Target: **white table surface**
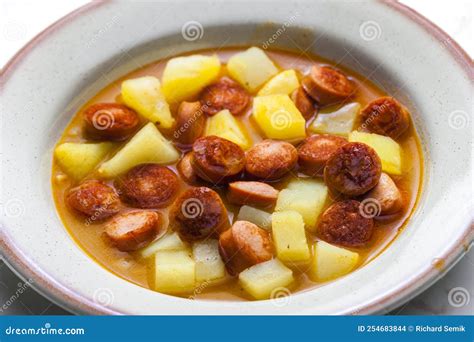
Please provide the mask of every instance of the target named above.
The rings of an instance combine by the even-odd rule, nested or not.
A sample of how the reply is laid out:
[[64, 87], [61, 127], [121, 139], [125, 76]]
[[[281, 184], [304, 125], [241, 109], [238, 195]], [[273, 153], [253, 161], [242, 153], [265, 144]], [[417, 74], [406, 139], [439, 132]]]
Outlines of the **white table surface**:
[[[87, 2], [82, 0], [45, 0], [41, 1], [33, 0], [22, 1], [16, 0], [0, 0], [0, 65], [4, 65], [19, 49], [38, 33], [54, 21]], [[396, 310], [391, 314], [410, 315], [458, 315], [474, 313], [474, 298], [471, 298], [474, 293], [474, 254], [472, 249], [447, 275], [423, 293]], [[473, 13], [474, 3], [470, 1], [443, 1], [407, 0], [402, 2], [413, 8], [438, 25], [452, 37], [472, 56], [474, 52], [473, 27]], [[0, 260], [0, 315], [60, 315], [69, 313], [55, 305], [32, 289], [24, 286], [23, 282]], [[15, 295], [21, 290], [21, 295]]]

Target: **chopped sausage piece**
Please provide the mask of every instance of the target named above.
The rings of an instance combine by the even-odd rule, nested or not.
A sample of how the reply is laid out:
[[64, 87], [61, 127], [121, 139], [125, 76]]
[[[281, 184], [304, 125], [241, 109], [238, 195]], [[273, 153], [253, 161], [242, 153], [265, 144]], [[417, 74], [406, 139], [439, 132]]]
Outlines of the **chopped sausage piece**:
[[386, 215], [395, 213], [401, 210], [403, 205], [403, 201], [401, 193], [396, 185], [389, 175], [382, 173], [379, 181], [377, 185], [369, 192], [365, 196], [367, 203], [371, 203], [371, 201], [374, 201], [377, 207], [376, 209], [380, 215]]
[[123, 105], [114, 103], [100, 103], [92, 105], [85, 110], [83, 114], [85, 125], [85, 129], [87, 134], [94, 138], [103, 138], [118, 141], [128, 138], [136, 129], [139, 123], [139, 118], [136, 112], [129, 108]]
[[188, 152], [190, 153], [185, 154], [182, 158], [177, 165], [177, 169], [179, 172], [181, 176], [186, 183], [191, 184], [195, 183], [197, 180], [197, 176], [193, 168], [192, 163], [193, 156], [192, 152]]
[[322, 177], [326, 163], [335, 151], [340, 147], [346, 144], [348, 142], [345, 138], [333, 135], [322, 134], [324, 135], [313, 135], [305, 139], [298, 148], [298, 159], [300, 167], [300, 171], [310, 176], [315, 176]]
[[97, 180], [87, 180], [78, 186], [69, 190], [66, 199], [67, 204], [78, 212], [89, 217], [92, 221], [97, 220], [102, 220], [116, 214], [120, 209], [121, 204], [119, 197], [113, 188]]
[[133, 168], [124, 175], [118, 178], [115, 182], [116, 187], [118, 188], [121, 198], [126, 202], [135, 207], [142, 208], [161, 208], [165, 207], [173, 201], [179, 189], [179, 181], [177, 175], [172, 171], [166, 167], [155, 164], [142, 164]]
[[272, 259], [272, 248], [269, 233], [263, 229], [248, 221], [236, 221], [231, 228], [220, 235], [219, 242], [219, 251], [228, 271], [230, 275], [235, 275], [247, 268], [251, 266]]
[[292, 94], [291, 93], [291, 98], [294, 103], [305, 119], [305, 120], [309, 120], [315, 113], [317, 110], [315, 107], [314, 101], [308, 95], [302, 87], [297, 88], [299, 89], [294, 90]]
[[229, 223], [226, 209], [219, 195], [214, 191], [206, 187], [194, 187], [185, 191], [175, 202], [170, 212], [170, 221], [171, 225], [178, 233], [183, 240], [190, 241], [194, 241], [218, 235], [229, 227]]
[[288, 142], [269, 140], [265, 140], [248, 149], [246, 156], [247, 161], [246, 166], [246, 171], [250, 174], [258, 178], [268, 180], [274, 180], [280, 178], [295, 167], [298, 158], [298, 154], [296, 148]]
[[204, 112], [209, 115], [214, 115], [223, 109], [227, 109], [234, 115], [238, 115], [242, 113], [248, 105], [250, 101], [250, 95], [236, 82], [226, 77], [224, 77], [217, 82], [205, 88], [201, 94], [201, 103]]
[[241, 147], [231, 141], [215, 136], [206, 136], [198, 139], [194, 142], [192, 150], [193, 152], [193, 167], [199, 177], [205, 180], [216, 184], [225, 182], [243, 171], [245, 164], [245, 154]]
[[319, 234], [322, 239], [330, 243], [333, 243], [348, 247], [359, 247], [363, 246], [370, 241], [373, 233], [374, 227], [373, 219], [369, 216], [363, 215], [360, 202], [353, 200], [344, 200], [346, 201], [337, 202], [331, 205], [323, 214], [319, 226]]
[[105, 229], [106, 234], [120, 251], [132, 251], [143, 247], [150, 243], [158, 234], [159, 230], [163, 228], [163, 221], [162, 217], [159, 213], [152, 211], [132, 211], [122, 213], [116, 216], [107, 223]]
[[272, 186], [262, 182], [248, 181], [238, 181], [229, 184], [228, 193], [228, 199], [230, 203], [238, 205], [263, 206], [271, 206], [275, 204], [278, 196], [279, 191], [272, 187]]
[[328, 105], [336, 103], [349, 97], [354, 93], [355, 89], [353, 84], [343, 73], [333, 68], [326, 66], [314, 65], [311, 69], [309, 74], [303, 78], [302, 85], [305, 91], [320, 105]]
[[375, 150], [365, 144], [357, 142], [350, 142], [337, 149], [328, 160], [324, 169], [324, 179], [326, 183], [331, 189], [348, 196], [356, 196], [364, 194], [376, 186], [380, 178], [381, 172], [381, 161]]
[[369, 103], [361, 112], [361, 126], [374, 133], [388, 136], [394, 139], [398, 138], [409, 128], [409, 114], [406, 108], [405, 108], [397, 101], [393, 98], [389, 97], [381, 97]]
[[194, 102], [182, 102], [179, 107], [176, 117], [176, 127], [174, 137], [178, 143], [185, 145], [189, 145], [193, 143], [198, 137], [202, 135], [205, 127], [206, 119], [203, 110], [199, 101]]

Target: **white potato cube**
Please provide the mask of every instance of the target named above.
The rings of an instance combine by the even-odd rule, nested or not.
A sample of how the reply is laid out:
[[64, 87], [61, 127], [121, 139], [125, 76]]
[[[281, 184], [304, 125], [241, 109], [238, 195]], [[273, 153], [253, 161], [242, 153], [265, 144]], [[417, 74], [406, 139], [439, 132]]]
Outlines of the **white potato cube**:
[[359, 103], [349, 103], [337, 110], [328, 112], [327, 110], [322, 110], [308, 128], [310, 131], [320, 134], [329, 134], [338, 135], [346, 137], [353, 129], [354, 124], [361, 107]]
[[237, 221], [247, 221], [253, 223], [262, 228], [267, 230], [271, 228], [272, 220], [272, 215], [269, 213], [260, 209], [245, 205], [243, 205], [240, 209], [237, 217]]
[[218, 241], [214, 239], [207, 239], [209, 240], [200, 241], [193, 243], [193, 255], [196, 267], [195, 277], [198, 283], [212, 281], [224, 278], [226, 274], [225, 270], [225, 266], [220, 256], [219, 252]]

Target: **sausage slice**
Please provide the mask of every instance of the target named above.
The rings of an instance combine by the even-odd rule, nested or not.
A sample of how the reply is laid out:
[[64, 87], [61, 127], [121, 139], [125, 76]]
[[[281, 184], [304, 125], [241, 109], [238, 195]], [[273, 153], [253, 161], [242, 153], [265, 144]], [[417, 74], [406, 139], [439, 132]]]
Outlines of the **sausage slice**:
[[246, 171], [250, 174], [258, 178], [268, 180], [274, 180], [280, 178], [294, 168], [297, 162], [298, 156], [296, 148], [288, 142], [269, 140], [265, 140], [248, 149], [246, 156]]
[[376, 211], [378, 211], [380, 215], [384, 215], [393, 214], [401, 210], [403, 205], [403, 200], [402, 195], [400, 191], [390, 176], [385, 173], [382, 173], [378, 183], [372, 190], [365, 195], [367, 205], [371, 205], [369, 204], [372, 203], [376, 205]]
[[183, 240], [190, 241], [194, 241], [213, 236], [217, 236], [229, 226], [227, 211], [219, 195], [214, 191], [206, 187], [194, 187], [185, 191], [175, 202], [170, 212], [170, 219], [171, 225], [178, 233]]
[[310, 176], [315, 176], [322, 177], [326, 163], [336, 150], [347, 143], [347, 139], [337, 136], [324, 134], [322, 135], [313, 135], [305, 139], [298, 147], [298, 160], [300, 167], [300, 171]]
[[262, 182], [248, 181], [238, 181], [229, 184], [228, 192], [227, 197], [229, 202], [233, 204], [239, 205], [262, 206], [271, 206], [275, 204], [278, 196], [279, 191], [272, 187], [272, 186]]
[[177, 169], [183, 179], [186, 183], [191, 184], [195, 183], [197, 180], [197, 176], [194, 170], [192, 165], [193, 161], [193, 156], [192, 152], [188, 152], [188, 153], [184, 155], [177, 165]]
[[329, 105], [343, 100], [350, 97], [354, 93], [355, 88], [352, 82], [341, 72], [331, 67], [327, 66], [314, 65], [311, 69], [309, 74], [302, 79], [302, 86], [307, 93], [320, 105]]
[[90, 106], [84, 111], [83, 115], [85, 126], [85, 130], [88, 135], [94, 138], [101, 138], [118, 141], [128, 138], [136, 129], [139, 123], [139, 118], [136, 112], [129, 108], [123, 105], [114, 103], [99, 103]]
[[394, 139], [398, 138], [409, 128], [409, 114], [406, 108], [404, 108], [396, 99], [389, 97], [382, 97], [369, 103], [360, 113], [361, 119], [361, 126], [374, 133], [388, 136]]
[[236, 221], [231, 228], [220, 235], [219, 242], [219, 252], [226, 266], [227, 271], [232, 275], [236, 275], [245, 269], [251, 266], [272, 259], [272, 247], [270, 237], [268, 232], [252, 223], [247, 221]]
[[381, 172], [381, 161], [375, 150], [365, 144], [357, 142], [350, 142], [337, 149], [328, 160], [324, 169], [324, 179], [327, 185], [332, 189], [349, 196], [356, 196], [364, 194], [376, 186], [380, 178]]
[[291, 98], [294, 103], [305, 119], [305, 120], [309, 120], [315, 113], [317, 110], [315, 107], [314, 100], [309, 96], [308, 95], [302, 87], [298, 87], [291, 95]]
[[361, 202], [353, 200], [346, 200], [332, 204], [323, 214], [319, 226], [319, 234], [322, 239], [330, 243], [333, 243], [348, 247], [360, 247], [369, 242], [372, 236], [374, 228], [374, 223], [372, 218], [361, 214]]
[[121, 204], [119, 197], [113, 188], [98, 180], [87, 180], [78, 186], [69, 190], [66, 196], [66, 201], [69, 206], [81, 214], [89, 217], [92, 221], [97, 220], [102, 220], [116, 214], [120, 209]]
[[185, 102], [185, 101], [180, 104], [176, 117], [176, 127], [174, 137], [178, 143], [185, 145], [189, 145], [193, 143], [199, 136], [201, 136], [205, 128], [206, 118], [202, 109], [200, 101], [192, 102]]
[[176, 196], [179, 189], [179, 183], [178, 178], [175, 173], [166, 167], [155, 164], [142, 164], [133, 168], [123, 176], [118, 178], [114, 183], [119, 190], [121, 198], [126, 202], [135, 207], [142, 208], [163, 208], [170, 204]]
[[201, 102], [203, 110], [205, 113], [212, 116], [224, 109], [228, 109], [233, 115], [238, 115], [242, 113], [250, 102], [250, 95], [239, 84], [227, 77], [223, 77], [217, 82], [205, 88], [201, 94]]
[[192, 150], [193, 152], [193, 167], [200, 178], [213, 183], [222, 183], [239, 174], [244, 169], [245, 163], [245, 154], [241, 147], [231, 141], [215, 136], [206, 136], [198, 139], [194, 142]]
[[159, 213], [152, 211], [132, 211], [122, 213], [116, 216], [106, 224], [105, 230], [106, 234], [118, 249], [122, 251], [132, 251], [143, 247], [150, 243], [157, 235], [159, 231], [163, 226], [163, 221], [162, 217]]

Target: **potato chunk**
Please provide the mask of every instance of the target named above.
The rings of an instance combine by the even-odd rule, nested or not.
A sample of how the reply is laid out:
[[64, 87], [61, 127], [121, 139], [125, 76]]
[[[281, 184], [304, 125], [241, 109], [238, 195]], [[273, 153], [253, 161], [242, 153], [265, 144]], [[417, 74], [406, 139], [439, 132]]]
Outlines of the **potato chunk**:
[[314, 254], [312, 259], [311, 272], [311, 276], [314, 280], [322, 282], [337, 278], [346, 274], [353, 270], [359, 261], [359, 254], [343, 248], [332, 245], [323, 241], [317, 241], [314, 246]]
[[306, 136], [305, 125], [306, 122], [304, 118], [288, 95], [275, 94], [277, 95], [272, 95], [255, 97], [254, 99], [252, 116], [267, 138], [293, 141], [302, 139]]
[[55, 152], [55, 157], [62, 170], [71, 177], [76, 180], [80, 180], [93, 170], [100, 161], [110, 152], [114, 145], [113, 143], [105, 142], [101, 143], [90, 144], [80, 143], [64, 143], [56, 147]]
[[140, 164], [149, 163], [167, 164], [177, 161], [181, 157], [179, 153], [168, 140], [167, 141], [152, 122], [146, 125], [124, 146], [112, 158], [101, 165], [98, 171], [105, 177], [113, 177], [121, 174], [133, 167]]
[[371, 133], [367, 133], [356, 131], [354, 131], [349, 134], [348, 140], [351, 142], [361, 142], [367, 144], [375, 150], [380, 158], [382, 163], [382, 171], [395, 175], [402, 175], [402, 165], [401, 148], [399, 144], [391, 138], [386, 136]]
[[349, 103], [335, 111], [322, 110], [308, 128], [313, 132], [320, 134], [332, 134], [346, 137], [353, 129], [354, 123], [361, 107], [359, 103]]
[[149, 76], [127, 80], [122, 83], [121, 90], [122, 99], [126, 105], [136, 111], [145, 118], [164, 128], [170, 128], [174, 123], [174, 119], [171, 114], [169, 106], [165, 99], [164, 95], [162, 94], [160, 81], [155, 77]]
[[196, 267], [195, 273], [196, 281], [199, 283], [213, 281], [224, 278], [226, 275], [224, 262], [222, 260], [219, 253], [218, 241], [214, 239], [207, 239], [209, 240], [198, 241], [193, 244], [193, 255]]
[[195, 96], [203, 89], [215, 81], [219, 75], [221, 64], [217, 56], [193, 55], [189, 56], [173, 58], [168, 61], [163, 72], [162, 81], [162, 89], [168, 103], [178, 103], [184, 100], [189, 100]]
[[242, 287], [252, 296], [257, 299], [267, 299], [271, 297], [273, 291], [283, 287], [289, 286], [294, 280], [293, 274], [292, 270], [288, 268], [277, 259], [274, 259], [257, 264], [245, 270], [239, 274], [239, 281]]
[[187, 249], [187, 245], [182, 241], [177, 233], [173, 232], [174, 233], [168, 233], [153, 242], [148, 246], [138, 251], [138, 255], [142, 258], [147, 258], [154, 255], [156, 252], [160, 251], [179, 250], [183, 250]]
[[328, 188], [322, 181], [310, 179], [298, 179], [290, 182], [286, 188], [280, 191], [275, 209], [277, 211], [282, 211], [293, 210], [301, 214], [307, 228], [311, 230], [315, 228], [317, 220], [323, 209], [328, 197]]
[[152, 266], [150, 284], [152, 289], [159, 292], [170, 294], [174, 294], [185, 293], [193, 291], [195, 283], [195, 262], [191, 257], [189, 251], [181, 250], [176, 250], [172, 251], [159, 251], [155, 254]]
[[230, 58], [227, 64], [227, 69], [232, 78], [239, 82], [242, 86], [251, 92], [254, 92], [270, 78], [278, 73], [278, 69], [266, 54], [264, 51], [256, 47], [252, 47], [247, 50], [236, 54]]
[[272, 215], [267, 212], [247, 205], [243, 205], [240, 209], [237, 217], [237, 221], [248, 221], [255, 224], [260, 227], [267, 230], [271, 228], [272, 219]]
[[272, 229], [273, 239], [277, 254], [277, 256], [280, 260], [290, 262], [300, 262], [308, 260], [310, 257], [310, 253], [306, 237], [303, 218], [298, 212], [294, 211], [282, 211], [272, 213]]
[[226, 109], [209, 118], [208, 117], [204, 136], [214, 135], [226, 139], [235, 143], [240, 146], [244, 150], [249, 148], [252, 144], [252, 143], [245, 129], [230, 112], [230, 111]]
[[277, 94], [281, 94], [288, 95], [292, 93], [296, 89], [299, 87], [299, 81], [295, 70], [292, 69], [281, 72], [272, 78], [262, 87], [258, 93], [258, 96], [263, 96]]

